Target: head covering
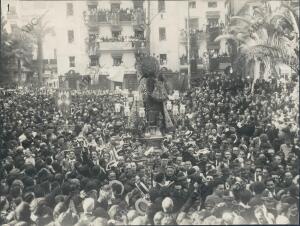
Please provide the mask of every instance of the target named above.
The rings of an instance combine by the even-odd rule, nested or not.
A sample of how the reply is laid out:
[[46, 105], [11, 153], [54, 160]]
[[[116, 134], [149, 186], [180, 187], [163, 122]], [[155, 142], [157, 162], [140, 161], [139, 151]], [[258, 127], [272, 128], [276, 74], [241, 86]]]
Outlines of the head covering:
[[139, 217], [139, 213], [135, 210], [129, 210], [127, 214], [127, 218], [129, 222], [133, 221], [138, 215]]
[[276, 219], [275, 224], [279, 224], [282, 225], [286, 224], [290, 224], [290, 222], [288, 218], [282, 215], [278, 215]]
[[84, 199], [82, 203], [83, 210], [86, 214], [88, 212], [92, 212], [94, 208], [95, 203], [94, 199], [90, 198], [85, 198], [87, 199]]
[[97, 217], [90, 225], [91, 226], [104, 226], [108, 225], [107, 219], [101, 217]]
[[173, 210], [174, 204], [172, 199], [168, 197], [167, 197], [163, 200], [162, 205], [162, 207], [165, 213], [169, 213]]

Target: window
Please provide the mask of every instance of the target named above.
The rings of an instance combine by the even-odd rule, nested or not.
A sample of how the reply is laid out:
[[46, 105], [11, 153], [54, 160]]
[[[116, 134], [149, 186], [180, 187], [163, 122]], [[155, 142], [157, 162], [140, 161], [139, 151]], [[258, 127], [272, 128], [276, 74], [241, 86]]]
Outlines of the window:
[[207, 21], [209, 26], [216, 26], [219, 22], [219, 18], [208, 18]]
[[88, 10], [90, 11], [97, 10], [97, 5], [88, 5]]
[[[199, 29], [199, 19], [197, 18], [193, 18], [189, 20], [189, 24], [190, 30], [197, 29]], [[187, 27], [187, 19], [185, 20], [186, 24], [186, 29]]]
[[69, 59], [69, 67], [75, 67], [75, 57], [74, 56], [70, 56]]
[[208, 2], [208, 8], [216, 8], [217, 6], [217, 2], [215, 1], [211, 2]]
[[74, 14], [73, 9], [73, 3], [67, 3], [67, 16], [73, 16], [73, 12]]
[[134, 31], [135, 35], [135, 38], [138, 38], [143, 39], [144, 37], [144, 31], [136, 30]]
[[139, 0], [137, 1], [133, 1], [134, 7], [134, 9], [138, 9], [139, 8], [143, 9], [143, 1]]
[[69, 30], [68, 33], [68, 42], [70, 43], [74, 42], [74, 31], [73, 30]]
[[16, 7], [14, 6], [9, 6], [9, 13], [13, 15], [16, 14]]
[[114, 38], [118, 38], [121, 34], [121, 32], [119, 31], [112, 31], [112, 37]]
[[165, 0], [158, 0], [158, 12], [164, 12], [165, 10]]
[[55, 59], [50, 59], [50, 64], [53, 64], [51, 65], [56, 64], [57, 64], [57, 60]]
[[196, 8], [196, 2], [195, 1], [191, 1], [190, 3], [189, 1], [189, 8]]
[[99, 64], [99, 57], [97, 56], [90, 56], [90, 66], [98, 66]]
[[166, 29], [164, 27], [160, 27], [162, 28], [159, 28], [159, 39], [160, 41], [165, 40], [166, 40]]
[[120, 65], [122, 62], [122, 56], [114, 56], [113, 59], [113, 66], [120, 66]]
[[160, 54], [160, 65], [166, 65], [167, 63], [167, 54]]
[[96, 35], [94, 34], [89, 34], [89, 42], [91, 43], [96, 41]]
[[111, 3], [111, 9], [112, 11], [116, 11], [120, 10], [120, 3]]

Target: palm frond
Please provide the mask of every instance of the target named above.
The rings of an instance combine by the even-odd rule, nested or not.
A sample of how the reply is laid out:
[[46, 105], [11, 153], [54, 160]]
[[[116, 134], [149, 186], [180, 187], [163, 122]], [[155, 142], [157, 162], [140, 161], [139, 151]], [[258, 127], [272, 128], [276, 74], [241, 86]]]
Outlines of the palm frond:
[[294, 29], [297, 33], [298, 35], [299, 33], [299, 7], [297, 7], [293, 8], [288, 5], [284, 3], [283, 2], [282, 7], [286, 8], [289, 12], [291, 16], [291, 18], [293, 22], [292, 24], [293, 24]]
[[229, 39], [234, 41], [238, 43], [238, 42], [242, 42], [246, 41], [242, 39], [235, 35], [229, 34], [224, 34], [219, 36], [213, 41], [218, 42], [225, 39], [225, 40], [229, 40]]
[[245, 23], [249, 25], [252, 25], [252, 22], [244, 17], [238, 16], [234, 16], [230, 19], [233, 20], [237, 20]]

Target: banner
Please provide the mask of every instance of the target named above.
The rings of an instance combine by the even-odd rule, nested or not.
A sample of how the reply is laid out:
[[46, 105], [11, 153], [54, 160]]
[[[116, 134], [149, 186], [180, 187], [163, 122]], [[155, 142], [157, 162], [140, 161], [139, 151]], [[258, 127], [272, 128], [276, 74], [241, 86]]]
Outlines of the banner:
[[58, 91], [58, 95], [57, 102], [58, 108], [61, 112], [65, 112], [69, 110], [71, 102], [71, 96], [70, 91], [64, 90], [60, 90]]

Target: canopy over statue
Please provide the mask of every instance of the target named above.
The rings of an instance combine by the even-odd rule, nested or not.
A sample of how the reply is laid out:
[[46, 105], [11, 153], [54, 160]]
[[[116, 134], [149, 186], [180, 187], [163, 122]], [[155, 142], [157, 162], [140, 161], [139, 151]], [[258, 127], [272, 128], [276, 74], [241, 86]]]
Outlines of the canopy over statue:
[[[156, 58], [148, 56], [144, 57], [138, 66], [138, 72], [140, 76], [139, 87], [139, 93], [142, 98], [139, 104], [142, 105], [145, 109], [146, 123], [148, 128], [156, 127], [158, 129], [163, 133], [169, 131], [173, 129], [173, 124], [171, 118], [167, 109], [166, 105], [168, 98], [168, 94], [165, 81], [159, 69], [159, 63]], [[135, 111], [136, 107], [133, 107], [132, 111]]]

